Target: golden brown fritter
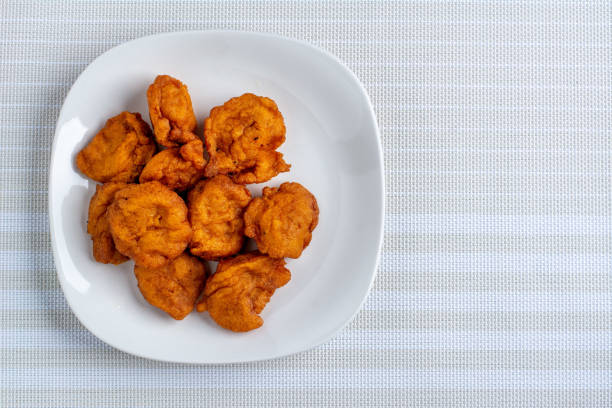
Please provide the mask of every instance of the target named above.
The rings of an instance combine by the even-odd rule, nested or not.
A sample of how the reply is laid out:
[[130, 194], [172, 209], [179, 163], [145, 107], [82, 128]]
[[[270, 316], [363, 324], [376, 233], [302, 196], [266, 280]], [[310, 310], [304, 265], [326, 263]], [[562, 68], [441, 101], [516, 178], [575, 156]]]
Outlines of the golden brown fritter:
[[312, 233], [318, 222], [319, 211], [316, 199], [308, 190], [298, 183], [284, 183], [278, 188], [264, 187], [262, 197], [253, 199], [244, 214], [245, 226], [245, 235], [256, 240], [259, 251], [275, 258], [298, 258], [311, 241]]
[[188, 195], [189, 216], [194, 233], [190, 246], [191, 253], [205, 259], [212, 260], [235, 254], [241, 249], [244, 241], [244, 223], [242, 217], [243, 211], [250, 201], [251, 197], [249, 190], [243, 185], [235, 184], [225, 175], [218, 175], [210, 179], [200, 181]]
[[177, 320], [181, 320], [191, 312], [204, 287], [206, 276], [205, 265], [197, 258], [184, 253], [167, 264], [157, 268], [149, 268], [136, 265], [134, 270], [140, 291], [145, 299], [152, 305], [164, 311]]
[[85, 148], [80, 151], [76, 158], [76, 163], [81, 172], [92, 179], [102, 183], [106, 183], [111, 181], [128, 183], [136, 180], [142, 169], [155, 153], [156, 149], [148, 124], [143, 121], [139, 113], [122, 112], [118, 115], [107, 120], [106, 124], [94, 137]]
[[126, 187], [126, 183], [110, 182], [103, 185], [96, 185], [96, 192], [92, 197], [89, 206], [89, 210], [87, 227], [87, 231], [91, 236], [93, 243], [93, 256], [96, 261], [102, 263], [121, 264], [129, 259], [116, 250], [109, 228], [108, 220], [106, 214], [108, 208], [114, 199], [116, 192]]
[[149, 87], [147, 91], [147, 97], [151, 122], [153, 126], [155, 137], [159, 144], [166, 147], [175, 147], [197, 139], [197, 136], [193, 133], [197, 124], [187, 86], [177, 79], [167, 75], [159, 75]]
[[284, 162], [282, 154], [275, 151], [285, 140], [285, 127], [283, 118], [273, 100], [248, 93], [238, 97], [232, 98], [223, 105], [211, 109], [210, 117], [205, 120], [204, 129], [206, 148], [209, 154], [210, 158], [205, 170], [205, 176], [211, 177], [217, 174], [225, 174], [231, 176], [234, 181], [241, 184], [260, 183], [268, 180], [280, 173], [289, 171], [290, 165]]
[[181, 254], [186, 248], [192, 236], [192, 231], [187, 216], [187, 208], [180, 196], [157, 181], [129, 186], [117, 192], [114, 201], [110, 206], [107, 213], [111, 233], [118, 251], [134, 260], [136, 264], [152, 268], [163, 266]]
[[184, 191], [191, 188], [202, 178], [205, 161], [203, 155], [203, 143], [198, 139], [185, 144], [179, 148], [170, 148], [157, 153], [147, 164], [140, 175], [140, 183], [156, 180], [173, 190]]
[[203, 297], [197, 305], [197, 312], [207, 310], [214, 321], [221, 326], [227, 329], [238, 332], [250, 331], [259, 327], [263, 324], [263, 320], [259, 315], [267, 304], [277, 288], [284, 286], [291, 278], [290, 271], [284, 266], [286, 262], [282, 259], [275, 259], [255, 252], [220, 261], [215, 274], [208, 278], [204, 291]]

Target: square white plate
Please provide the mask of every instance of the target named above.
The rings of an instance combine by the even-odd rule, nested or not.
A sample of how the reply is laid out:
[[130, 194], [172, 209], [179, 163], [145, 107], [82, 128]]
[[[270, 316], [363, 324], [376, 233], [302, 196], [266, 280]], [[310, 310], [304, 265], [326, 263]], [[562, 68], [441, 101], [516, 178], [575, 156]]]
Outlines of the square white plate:
[[[114, 347], [139, 356], [166, 361], [193, 363], [227, 363], [252, 361], [279, 357], [306, 350], [328, 340], [354, 317], [366, 297], [375, 275], [382, 238], [384, 205], [383, 166], [380, 139], [373, 110], [365, 90], [354, 75], [334, 57], [308, 44], [275, 36], [241, 32], [214, 32], [164, 33], [135, 40], [111, 49], [91, 63], [74, 84], [64, 103], [57, 125], [52, 152], [49, 180], [49, 212], [55, 262], [63, 291], [75, 315], [93, 334]], [[206, 314], [193, 313], [182, 321], [176, 321], [145, 302], [137, 289], [132, 262], [117, 266], [96, 263], [92, 258], [91, 242], [86, 230], [88, 204], [96, 184], [81, 175], [75, 167], [75, 156], [103, 125], [106, 119], [125, 110], [139, 112], [148, 120], [146, 90], [157, 74], [169, 74], [182, 80], [189, 88], [201, 132], [202, 123], [212, 108], [235, 96], [250, 92], [275, 99], [285, 119], [288, 137], [280, 149], [293, 168], [266, 183], [248, 186], [258, 196], [264, 185], [276, 186], [286, 181], [298, 181], [316, 195], [320, 209], [320, 220], [310, 245], [298, 260], [288, 260], [292, 280], [276, 292], [262, 314], [264, 326], [248, 333], [236, 333], [219, 328]]]

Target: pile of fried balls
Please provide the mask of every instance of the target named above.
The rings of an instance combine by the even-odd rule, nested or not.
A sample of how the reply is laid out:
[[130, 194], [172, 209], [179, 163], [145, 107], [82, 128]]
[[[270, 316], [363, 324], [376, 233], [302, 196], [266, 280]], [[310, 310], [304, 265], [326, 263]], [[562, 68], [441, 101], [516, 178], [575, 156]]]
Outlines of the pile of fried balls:
[[[264, 187], [260, 197], [253, 197], [245, 185], [265, 182], [291, 167], [276, 149], [284, 143], [287, 134], [283, 117], [273, 99], [246, 93], [212, 109], [204, 122], [203, 140], [195, 133], [197, 124], [187, 86], [177, 79], [167, 75], [158, 75], [146, 92], [152, 130], [139, 113], [123, 112], [107, 120], [105, 125], [77, 155], [76, 164], [82, 173], [99, 183], [89, 205], [87, 228], [93, 242], [93, 256], [97, 262], [118, 265], [132, 258], [139, 290], [148, 303], [162, 310], [175, 319], [182, 320], [195, 308], [199, 312], [206, 311], [219, 326], [237, 332], [250, 331], [263, 325], [260, 314], [276, 290], [288, 283], [291, 277], [284, 258], [298, 258], [309, 244], [318, 221], [319, 211], [315, 197], [299, 183], [287, 182], [277, 187]], [[258, 250], [243, 253], [246, 236], [255, 240]], [[215, 273], [210, 274], [207, 261], [218, 261]]]

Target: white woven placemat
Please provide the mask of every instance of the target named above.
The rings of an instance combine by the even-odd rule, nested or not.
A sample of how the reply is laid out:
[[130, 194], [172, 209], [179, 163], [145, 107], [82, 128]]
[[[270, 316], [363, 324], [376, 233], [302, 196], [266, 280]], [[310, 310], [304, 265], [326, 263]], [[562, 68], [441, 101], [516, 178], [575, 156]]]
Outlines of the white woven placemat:
[[[412, 2], [216, 1], [1, 1], [0, 8], [0, 407], [289, 406], [483, 406], [608, 407], [612, 405], [612, 2], [604, 1], [421, 0]], [[244, 365], [206, 367], [156, 363], [121, 353], [100, 342], [79, 324], [65, 302], [55, 274], [47, 224], [47, 168], [55, 121], [68, 88], [87, 64], [110, 47], [131, 39], [158, 32], [215, 28], [272, 32], [308, 41], [338, 55], [366, 85], [376, 110], [383, 139], [387, 189], [387, 214], [384, 247], [378, 276], [369, 299], [355, 321], [330, 342], [310, 352], [278, 360]]]

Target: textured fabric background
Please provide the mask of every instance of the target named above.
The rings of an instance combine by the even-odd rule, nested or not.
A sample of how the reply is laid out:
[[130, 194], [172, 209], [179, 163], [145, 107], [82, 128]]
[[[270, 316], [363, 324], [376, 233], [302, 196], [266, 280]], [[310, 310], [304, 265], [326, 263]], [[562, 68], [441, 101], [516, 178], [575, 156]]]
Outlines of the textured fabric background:
[[[604, 1], [421, 0], [412, 2], [216, 1], [0, 1], [0, 407], [337, 406], [466, 406], [610, 407], [612, 403], [612, 2]], [[93, 59], [116, 44], [152, 33], [196, 29], [234, 29], [271, 32], [311, 42], [339, 56], [365, 84], [376, 110], [383, 139], [386, 170], [387, 218], [381, 266], [369, 299], [353, 323], [330, 342], [308, 353], [257, 364], [205, 367], [158, 363], [134, 357], [108, 347], [84, 329], [69, 310], [58, 284], [51, 253], [47, 214], [47, 170], [56, 117], [72, 82]]]

